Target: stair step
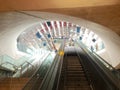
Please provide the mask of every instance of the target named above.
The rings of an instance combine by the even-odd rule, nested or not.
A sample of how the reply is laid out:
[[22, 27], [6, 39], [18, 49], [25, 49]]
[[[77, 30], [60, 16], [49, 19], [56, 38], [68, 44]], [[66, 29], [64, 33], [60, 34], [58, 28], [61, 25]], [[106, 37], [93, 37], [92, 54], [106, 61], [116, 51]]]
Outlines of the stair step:
[[85, 74], [78, 74], [76, 73], [77, 74], [70, 73], [72, 74], [69, 73], [68, 75], [68, 72], [66, 76], [69, 77], [86, 77]]
[[80, 74], [85, 75], [85, 73], [80, 71], [67, 71], [66, 74]]
[[81, 68], [68, 68], [65, 70], [70, 70], [75, 71], [73, 70], [78, 71], [76, 70], [80, 71], [82, 70], [83, 72], [83, 69]]
[[76, 88], [90, 88], [90, 86], [88, 85], [81, 85], [71, 86], [73, 85], [69, 86], [65, 85], [65, 87]]
[[79, 67], [77, 68], [82, 68], [82, 66], [80, 65], [69, 65], [66, 67], [70, 67], [74, 68]]
[[76, 62], [70, 62], [66, 65], [71, 66], [81, 66], [83, 65], [79, 64], [79, 62], [74, 63]]
[[69, 80], [76, 80], [77, 78], [78, 82], [80, 80], [87, 80], [86, 77], [72, 77], [74, 78], [70, 77], [66, 79]]
[[87, 81], [85, 82], [77, 82], [79, 83], [75, 82], [76, 83], [71, 82], [67, 82], [66, 86], [89, 86], [88, 82]]
[[66, 90], [91, 90], [90, 88], [86, 88], [74, 87], [76, 88], [72, 87], [67, 87]]
[[86, 85], [88, 86], [67, 86], [63, 87], [68, 89], [66, 90], [70, 89], [77, 90], [91, 90], [90, 87], [91, 86]]
[[75, 74], [73, 73], [78, 74], [85, 74], [84, 71], [76, 70], [70, 70], [66, 72], [68, 73], [72, 73]]
[[[66, 62], [67, 63], [63, 65], [67, 65], [62, 68], [62, 74], [64, 74], [60, 76], [62, 76], [61, 81], [61, 85], [59, 90], [91, 90], [89, 84], [89, 83], [85, 75], [84, 69], [83, 68], [80, 62], [79, 61], [78, 57], [75, 55], [71, 56], [68, 56], [66, 60], [65, 58]], [[65, 82], [64, 84], [62, 83]]]
[[75, 80], [79, 81], [83, 80], [81, 81], [86, 80], [87, 80], [86, 77], [69, 77], [65, 80], [70, 81], [77, 81]]
[[83, 70], [83, 68], [67, 68], [67, 70]]

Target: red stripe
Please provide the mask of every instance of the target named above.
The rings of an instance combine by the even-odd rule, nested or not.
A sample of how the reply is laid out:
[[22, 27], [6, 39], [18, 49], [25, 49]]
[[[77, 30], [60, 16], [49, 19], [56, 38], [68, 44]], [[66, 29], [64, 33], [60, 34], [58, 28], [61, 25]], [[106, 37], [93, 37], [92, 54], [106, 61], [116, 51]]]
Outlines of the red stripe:
[[60, 27], [62, 27], [62, 22], [60, 20], [59, 25], [60, 23]]
[[42, 33], [44, 33], [44, 30], [42, 29], [39, 31]]
[[50, 28], [52, 31], [53, 28], [51, 24]]
[[67, 22], [64, 22], [64, 26], [67, 26]]
[[57, 22], [55, 20], [54, 23], [55, 28], [57, 28]]
[[43, 23], [43, 24], [45, 28], [45, 30], [49, 31], [48, 30], [48, 28], [46, 23]]

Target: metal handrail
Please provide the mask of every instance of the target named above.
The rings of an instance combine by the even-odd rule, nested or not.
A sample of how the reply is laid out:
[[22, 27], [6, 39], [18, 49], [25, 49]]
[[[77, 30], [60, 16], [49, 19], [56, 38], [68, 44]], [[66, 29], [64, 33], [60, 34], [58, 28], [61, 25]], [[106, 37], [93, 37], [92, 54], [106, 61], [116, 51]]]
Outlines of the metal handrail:
[[94, 55], [99, 58], [100, 61], [101, 59], [101, 63], [102, 61], [104, 65], [104, 63], [108, 66], [106, 66], [109, 70], [114, 71], [115, 74], [120, 81], [120, 72], [117, 70], [111, 65], [101, 57], [97, 54], [94, 52], [93, 53]]
[[55, 85], [54, 86], [55, 90], [58, 90], [58, 87], [60, 80], [61, 73], [62, 69], [63, 61], [63, 57], [61, 57], [60, 60], [58, 67], [57, 74], [56, 73], [57, 78], [55, 78], [56, 82], [55, 80]]
[[[2, 65], [7, 64], [8, 64], [12, 65], [15, 70], [12, 70], [8, 69], [13, 72], [17, 72], [20, 66], [21, 67], [21, 65], [19, 66], [17, 66], [9, 62], [5, 62], [1, 64], [1, 66], [2, 68]], [[27, 62], [23, 63], [24, 64]]]
[[5, 62], [0, 64], [2, 66], [4, 64], [8, 63], [9, 64], [17, 67], [17, 66], [9, 62]]
[[[95, 53], [97, 52], [91, 51], [93, 52], [89, 52], [93, 54], [104, 64], [104, 63], [108, 65], [107, 67], [107, 69], [109, 65], [110, 68], [108, 69], [113, 70], [114, 70], [120, 74], [114, 67], [101, 57], [97, 54]], [[82, 46], [86, 48], [90, 51], [92, 50], [88, 49], [90, 48], [86, 46], [81, 42], [79, 43], [83, 45]], [[78, 42], [77, 41], [77, 43], [78, 43]]]
[[34, 65], [27, 61], [24, 61], [27, 63], [33, 67], [34, 67]]
[[[15, 70], [20, 71], [20, 73], [19, 72], [16, 72], [16, 74], [14, 75], [15, 78], [17, 76], [17, 77], [20, 77], [21, 75], [23, 75], [23, 72], [25, 70], [25, 68], [29, 67], [29, 65], [32, 67], [32, 71], [36, 67], [29, 62], [26, 61], [24, 63], [18, 66], [18, 68]], [[19, 76], [18, 76], [19, 75]]]
[[[58, 68], [60, 62], [61, 56], [59, 55], [59, 51], [63, 50], [61, 51], [63, 51], [64, 47], [64, 40], [54, 60], [46, 75], [45, 76], [45, 77], [42, 82], [41, 87], [40, 85], [39, 90], [48, 90], [49, 87], [49, 90], [52, 90], [53, 86], [55, 82], [56, 77]], [[55, 86], [54, 85], [54, 87], [55, 87]]]
[[[114, 69], [114, 70], [116, 69], [105, 60], [101, 57], [94, 51], [92, 51], [92, 55], [93, 54], [102, 60], [100, 61], [103, 62], [107, 64], [107, 65], [111, 67], [110, 69]], [[91, 51], [89, 47], [87, 46], [85, 46], [81, 41], [81, 43], [86, 49], [87, 47], [89, 51]]]
[[28, 64], [34, 68], [35, 68], [35, 66], [29, 62], [27, 61], [26, 61], [21, 65], [18, 67], [22, 66], [21, 67], [25, 64], [27, 63]]
[[[1, 68], [5, 70], [9, 70], [9, 72], [11, 72], [13, 74], [15, 73], [18, 67], [15, 65], [9, 62], [5, 62], [0, 64]], [[3, 68], [5, 67], [1, 66], [5, 64], [9, 64], [15, 67], [12, 67], [16, 70], [7, 69], [9, 68]], [[0, 82], [6, 78], [7, 77], [11, 77], [13, 75], [8, 75], [10, 76], [1, 77], [0, 80]]]
[[85, 72], [85, 74], [87, 78], [90, 85], [91, 90], [95, 90], [94, 85], [91, 79], [88, 74], [89, 74], [89, 72], [83, 62], [80, 56], [78, 51], [75, 49], [76, 52], [78, 57], [80, 60], [79, 60], [81, 63]]
[[[50, 75], [50, 70], [52, 70], [52, 69], [55, 63], [57, 62], [56, 58], [59, 58], [57, 57], [57, 54], [54, 60], [55, 62], [52, 63], [51, 67], [49, 69], [47, 72], [44, 79], [43, 80], [40, 87], [39, 90], [42, 90], [41, 88], [45, 86], [46, 82], [47, 81], [47, 83], [49, 83], [49, 81], [47, 81], [47, 77], [48, 77], [48, 75]], [[46, 85], [46, 88], [48, 84]], [[55, 67], [54, 67], [55, 68]], [[45, 84], [44, 83], [45, 83]], [[43, 90], [44, 90], [44, 89]], [[45, 90], [46, 90], [46, 89]]]
[[15, 65], [9, 62], [3, 62], [5, 63], [1, 63], [0, 66], [4, 65], [5, 64], [9, 64], [15, 67], [12, 68], [16, 69], [15, 70], [11, 70], [11, 71], [15, 71], [17, 68], [18, 70], [18, 66]]
[[[40, 64], [40, 67], [38, 67], [30, 78], [28, 82], [27, 80], [27, 82], [22, 89], [23, 90], [24, 90], [24, 89], [30, 82], [34, 77], [35, 75], [36, 77], [36, 74], [41, 66]], [[43, 59], [46, 59], [50, 53], [48, 53], [48, 55]], [[41, 65], [43, 63], [42, 61]]]
[[[117, 76], [116, 78], [115, 75], [114, 76], [110, 69], [109, 69], [103, 64], [104, 63], [99, 60], [101, 58], [99, 58], [92, 53], [92, 55], [90, 51], [88, 51], [88, 49], [80, 42], [81, 43], [77, 42], [78, 45], [82, 45], [80, 46], [83, 51], [89, 55], [89, 57], [91, 57], [93, 61], [94, 62], [98, 65], [96, 66], [100, 66], [98, 67], [101, 68], [101, 69], [109, 79], [110, 80], [111, 80], [114, 85], [118, 88], [120, 89], [120, 81]], [[116, 71], [113, 67], [112, 68]], [[103, 60], [102, 57], [101, 59]], [[107, 62], [106, 61], [106, 63], [107, 63]]]

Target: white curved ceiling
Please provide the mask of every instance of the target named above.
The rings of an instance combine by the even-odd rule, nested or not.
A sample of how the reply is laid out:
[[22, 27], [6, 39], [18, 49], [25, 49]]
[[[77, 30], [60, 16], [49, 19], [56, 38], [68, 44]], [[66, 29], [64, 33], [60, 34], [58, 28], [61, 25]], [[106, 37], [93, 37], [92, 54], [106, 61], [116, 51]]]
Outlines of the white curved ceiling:
[[41, 18], [37, 18], [30, 16], [27, 15], [22, 13], [14, 12], [8, 12], [0, 14], [0, 29], [1, 27], [0, 34], [0, 52], [1, 50], [4, 55], [4, 53], [11, 56], [12, 57], [16, 57], [17, 55], [17, 51], [18, 51], [16, 47], [16, 40], [20, 33], [27, 29], [29, 27], [37, 23], [48, 20], [49, 21], [53, 20], [54, 21], [60, 21], [58, 20], [64, 21], [71, 22], [77, 25], [85, 27], [97, 34], [104, 42], [107, 52], [107, 53], [109, 57], [104, 56], [105, 54], [102, 56], [109, 62], [114, 66], [117, 66], [120, 62], [120, 57], [119, 53], [120, 49], [120, 39], [118, 35], [113, 32], [109, 29], [107, 28], [92, 22], [84, 20], [80, 18], [77, 18], [65, 15], [55, 14], [50, 13], [36, 12], [25, 12], [25, 13], [33, 15], [37, 17], [43, 17]]

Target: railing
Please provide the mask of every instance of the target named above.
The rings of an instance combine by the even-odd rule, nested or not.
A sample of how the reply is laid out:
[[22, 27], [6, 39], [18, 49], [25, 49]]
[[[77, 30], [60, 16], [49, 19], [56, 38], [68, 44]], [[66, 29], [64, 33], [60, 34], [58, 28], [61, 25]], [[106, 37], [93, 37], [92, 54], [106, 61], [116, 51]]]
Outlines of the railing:
[[[98, 88], [100, 83], [102, 88], [104, 88], [101, 90], [119, 90], [120, 88], [120, 73], [113, 67], [103, 59], [94, 52], [92, 52], [88, 49], [87, 48], [86, 46], [79, 41], [77, 41], [78, 46], [80, 46], [80, 48], [84, 51], [83, 54], [85, 54], [80, 56], [86, 59], [87, 59], [87, 61], [85, 60], [83, 60], [85, 66], [86, 64], [86, 67], [89, 67], [87, 68], [91, 70], [90, 71], [94, 73], [93, 78], [96, 79], [94, 78], [98, 79], [98, 81], [94, 80], [94, 84], [98, 84], [95, 86], [98, 86]], [[99, 90], [97, 87], [96, 87], [97, 89], [98, 90]], [[106, 86], [106, 87], [104, 86], [105, 84]], [[98, 83], [99, 81], [99, 85]]]
[[[0, 65], [2, 65], [4, 68], [9, 68], [10, 70], [13, 70], [18, 67], [26, 61], [29, 60], [29, 61], [32, 61], [28, 57], [22, 56], [22, 57], [20, 57], [19, 59], [16, 60], [16, 59], [13, 58], [5, 54], [0, 56]], [[33, 61], [33, 60], [32, 60]], [[5, 64], [4, 64], [5, 63]], [[9, 64], [8, 64], [9, 63]], [[7, 64], [8, 64], [8, 65]]]
[[[40, 80], [41, 82], [41, 80], [44, 76], [47, 70], [51, 64], [54, 57], [50, 58], [51, 55], [49, 53], [44, 59], [42, 63], [41, 62], [41, 66], [40, 64], [39, 66], [35, 72], [27, 83], [23, 88], [22, 90], [33, 90], [31, 89], [35, 90], [35, 88], [37, 88], [40, 83], [38, 83]], [[47, 67], [46, 68], [46, 66], [47, 66]]]
[[79, 62], [80, 60], [81, 64], [83, 67], [84, 72], [89, 83], [91, 90], [95, 90], [94, 85], [91, 79], [89, 70], [87, 68], [84, 64], [84, 63], [80, 55], [79, 54], [79, 53], [77, 49], [74, 50], [76, 51], [78, 58], [79, 56]]
[[63, 58], [65, 57], [61, 57], [58, 68], [57, 73], [56, 77], [57, 76], [55, 79], [55, 81], [54, 85], [53, 90], [58, 90], [59, 88], [59, 86], [61, 75], [63, 64]]
[[29, 77], [31, 75], [27, 75], [23, 76], [24, 73], [29, 73], [26, 71], [28, 71], [32, 73], [34, 72], [31, 72], [32, 71], [35, 69], [35, 66], [29, 62], [25, 61], [24, 63], [19, 66], [18, 65], [17, 72], [12, 76], [15, 77]]
[[4, 69], [0, 69], [0, 83], [3, 79], [4, 81], [4, 78], [8, 77], [12, 77], [15, 72], [9, 70], [2, 68]]
[[45, 74], [45, 78], [44, 78], [42, 83], [38, 90], [54, 90], [52, 89], [56, 90], [57, 86], [57, 84], [59, 81], [60, 75], [59, 77], [60, 73], [60, 69], [61, 70], [60, 66], [62, 62], [63, 56], [64, 52], [63, 54], [64, 48], [64, 42], [65, 44], [64, 40], [58, 52], [57, 53], [57, 54], [53, 62], [46, 75]]
[[[4, 80], [4, 78], [8, 77], [12, 77], [16, 72], [18, 67], [15, 65], [9, 62], [5, 62], [1, 64], [0, 67], [1, 71], [0, 69], [1, 73], [0, 71], [0, 81]], [[2, 67], [4, 64], [8, 64], [15, 69], [12, 70], [8, 68]]]
[[120, 72], [117, 70], [105, 60], [97, 54], [96, 53], [96, 52], [90, 50], [90, 48], [81, 43], [78, 43], [82, 45], [80, 46], [83, 46], [84, 50], [85, 50], [91, 55], [89, 56], [93, 56], [94, 55], [97, 59], [96, 60], [100, 63], [104, 64], [104, 66], [110, 70], [119, 80], [120, 78]]
[[[0, 65], [2, 68], [3, 65], [10, 64], [8, 65], [12, 66], [13, 69], [12, 70], [10, 69], [8, 70], [14, 71], [19, 67], [9, 62], [3, 62], [5, 63], [1, 63]], [[7, 69], [8, 69], [8, 68], [7, 67]]]

